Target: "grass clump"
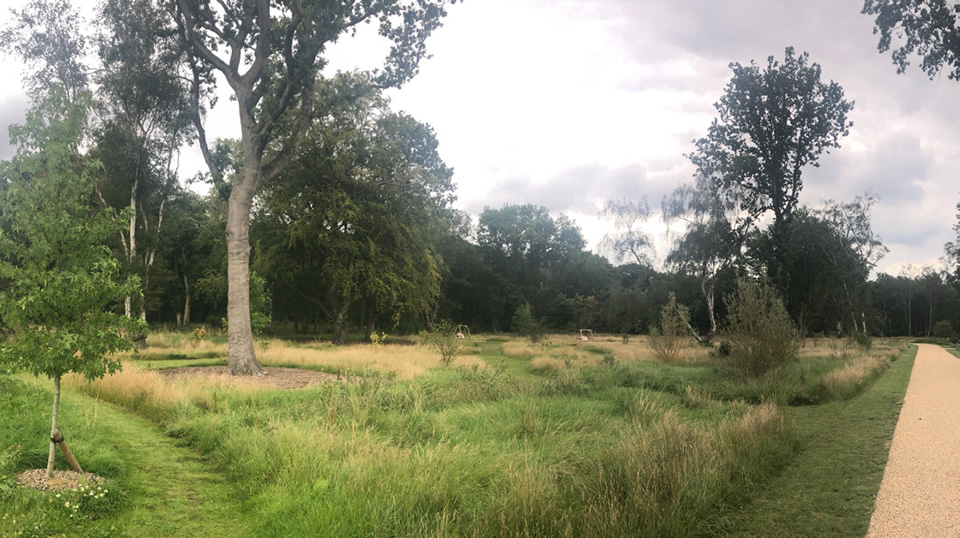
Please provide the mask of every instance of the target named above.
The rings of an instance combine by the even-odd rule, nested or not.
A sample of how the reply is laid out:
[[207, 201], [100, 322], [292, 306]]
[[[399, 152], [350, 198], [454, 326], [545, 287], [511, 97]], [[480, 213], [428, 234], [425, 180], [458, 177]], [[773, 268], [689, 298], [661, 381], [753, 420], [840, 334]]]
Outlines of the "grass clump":
[[738, 283], [737, 291], [727, 297], [730, 352], [728, 362], [748, 377], [757, 379], [776, 369], [789, 364], [795, 360], [799, 347], [798, 333], [774, 288], [765, 281], [758, 284], [742, 278]]
[[[867, 381], [889, 366], [891, 357], [875, 354], [862, 354], [851, 359], [843, 366], [827, 373], [817, 380], [817, 389], [820, 402], [848, 399], [856, 395]], [[896, 358], [897, 352], [892, 355]]]

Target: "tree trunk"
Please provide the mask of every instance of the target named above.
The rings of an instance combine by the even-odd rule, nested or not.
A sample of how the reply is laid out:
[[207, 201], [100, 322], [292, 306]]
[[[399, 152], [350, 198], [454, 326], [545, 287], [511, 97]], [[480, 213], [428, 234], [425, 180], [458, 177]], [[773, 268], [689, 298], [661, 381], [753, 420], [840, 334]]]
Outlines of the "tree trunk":
[[711, 338], [717, 333], [717, 326], [715, 318], [715, 279], [709, 279], [704, 276], [701, 280], [701, 290], [705, 299], [708, 312], [708, 316], [710, 324], [710, 331], [708, 337]]
[[48, 480], [52, 478], [54, 469], [56, 445], [53, 441], [54, 436], [58, 430], [58, 418], [60, 395], [60, 384], [61, 378], [59, 374], [54, 377], [54, 394], [52, 418], [51, 438], [46, 473], [46, 477]]
[[185, 293], [185, 297], [183, 311], [183, 322], [184, 326], [189, 326], [190, 322], [191, 308], [191, 291], [188, 279], [184, 273], [183, 278]]
[[[130, 207], [131, 215], [129, 221], [129, 245], [126, 250], [127, 258], [128, 270], [132, 271], [133, 267], [133, 260], [136, 259], [136, 205], [139, 179], [136, 176], [131, 187], [130, 202]], [[127, 318], [132, 318], [132, 298], [129, 294], [124, 301], [124, 311]], [[137, 164], [137, 173], [139, 173], [139, 155], [138, 153]]]
[[226, 238], [228, 258], [228, 301], [227, 309], [228, 329], [228, 364], [231, 375], [264, 375], [264, 371], [256, 358], [250, 316], [249, 279], [249, 257], [250, 253], [249, 232], [249, 217], [254, 193], [255, 177], [259, 170], [250, 170], [251, 166], [244, 166], [243, 180], [235, 184], [229, 200], [227, 221]]
[[351, 300], [347, 299], [342, 304], [336, 315], [335, 322], [335, 335], [334, 344], [339, 346], [346, 344], [346, 334], [349, 308]]

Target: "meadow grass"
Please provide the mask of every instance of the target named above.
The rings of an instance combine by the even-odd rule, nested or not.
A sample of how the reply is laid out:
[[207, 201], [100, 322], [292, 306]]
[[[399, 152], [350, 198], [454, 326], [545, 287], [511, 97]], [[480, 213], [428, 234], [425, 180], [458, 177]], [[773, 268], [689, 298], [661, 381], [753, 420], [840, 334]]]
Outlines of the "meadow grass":
[[357, 382], [286, 391], [258, 389], [222, 379], [164, 380], [155, 372], [134, 367], [97, 383], [74, 383], [70, 386], [133, 410], [165, 425], [170, 434], [197, 448], [242, 488], [256, 514], [257, 533], [272, 535], [437, 535], [441, 536], [592, 535], [683, 535], [704, 532], [714, 514], [731, 509], [793, 453], [793, 444], [780, 412], [771, 404], [754, 405], [733, 401], [719, 401], [695, 386], [678, 395], [642, 387], [626, 363], [604, 363], [602, 351], [584, 346], [477, 340], [466, 362], [440, 369], [439, 357], [416, 346], [385, 348], [353, 346], [340, 350], [271, 344], [259, 354], [263, 364], [342, 366], [398, 372], [393, 376], [363, 377]]
[[[747, 380], [698, 347], [679, 365], [654, 361], [643, 340], [596, 339], [587, 343], [553, 341], [535, 345], [516, 339], [478, 337], [463, 344], [471, 352], [452, 367], [442, 367], [438, 355], [418, 346], [351, 346], [339, 349], [308, 343], [271, 342], [258, 350], [262, 364], [375, 373], [348, 382], [286, 391], [262, 388], [227, 376], [170, 381], [143, 365], [181, 364], [184, 359], [158, 360], [144, 356], [127, 357], [124, 372], [91, 384], [71, 378], [64, 386], [145, 416], [196, 450], [238, 487], [253, 526], [250, 535], [335, 536], [673, 536], [712, 535], [728, 528], [738, 509], [795, 458], [801, 447], [790, 425], [816, 406], [784, 408], [783, 404], [853, 401], [884, 372], [892, 346], [879, 345], [873, 355], [858, 354], [836, 343], [813, 346], [821, 352], [804, 354], [793, 366], [761, 380]], [[191, 341], [164, 335], [156, 346], [167, 354], [189, 354]], [[216, 352], [218, 343], [200, 353]]]

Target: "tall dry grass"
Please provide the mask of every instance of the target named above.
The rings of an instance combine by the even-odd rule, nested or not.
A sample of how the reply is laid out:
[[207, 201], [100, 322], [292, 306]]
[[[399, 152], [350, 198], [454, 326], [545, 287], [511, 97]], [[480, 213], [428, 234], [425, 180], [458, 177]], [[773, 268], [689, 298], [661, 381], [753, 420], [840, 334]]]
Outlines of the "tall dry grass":
[[[648, 337], [633, 337], [626, 345], [620, 341], [604, 341], [590, 342], [589, 346], [613, 353], [617, 360], [622, 363], [627, 363], [643, 361], [654, 361], [658, 359], [649, 342]], [[709, 349], [697, 344], [691, 339], [684, 339], [677, 352], [677, 363], [699, 363], [709, 359]]]
[[192, 405], [207, 409], [214, 407], [218, 392], [229, 391], [251, 395], [264, 389], [251, 381], [227, 375], [211, 376], [201, 376], [196, 378], [173, 380], [164, 377], [156, 371], [146, 370], [128, 361], [124, 365], [124, 370], [91, 382], [87, 382], [77, 375], [71, 375], [64, 378], [65, 386], [74, 387], [90, 395], [107, 400], [137, 412], [155, 420], [164, 421], [177, 409]]
[[493, 527], [497, 534], [515, 536], [683, 536], [706, 534], [702, 523], [722, 508], [739, 503], [754, 485], [765, 478], [791, 448], [781, 412], [771, 403], [748, 407], [742, 415], [723, 422], [713, 429], [704, 429], [680, 422], [675, 413], [667, 412], [653, 428], [642, 420], [623, 433], [621, 441], [601, 451], [568, 455], [566, 462], [552, 467], [538, 464], [533, 453], [529, 459], [512, 462], [509, 468], [509, 490], [500, 496], [493, 511], [497, 516]]
[[857, 394], [866, 382], [881, 371], [889, 366], [891, 358], [896, 356], [896, 352], [880, 353], [874, 352], [869, 354], [863, 353], [849, 359], [845, 365], [829, 372], [817, 380], [817, 388], [821, 401], [838, 400], [847, 399]]
[[[332, 348], [291, 347], [280, 341], [271, 341], [267, 348], [258, 353], [258, 360], [265, 366], [307, 367], [338, 371], [376, 371], [405, 381], [427, 373], [431, 369], [443, 367], [440, 354], [423, 345], [405, 346], [384, 346], [362, 345]], [[482, 368], [486, 366], [486, 362], [478, 356], [460, 356], [452, 362], [453, 366], [478, 367]]]

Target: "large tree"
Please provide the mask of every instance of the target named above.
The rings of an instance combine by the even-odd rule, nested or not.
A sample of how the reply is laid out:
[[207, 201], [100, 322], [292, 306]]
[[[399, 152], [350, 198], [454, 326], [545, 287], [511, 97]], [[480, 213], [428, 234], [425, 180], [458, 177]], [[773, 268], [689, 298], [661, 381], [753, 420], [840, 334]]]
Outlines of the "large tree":
[[956, 240], [946, 243], [944, 247], [947, 256], [948, 262], [952, 264], [953, 268], [953, 279], [958, 282], [960, 282], [960, 202], [957, 205], [957, 223], [954, 225], [953, 230], [956, 234]]
[[393, 43], [382, 69], [375, 74], [381, 87], [399, 86], [417, 73], [419, 61], [426, 55], [425, 39], [439, 26], [447, 4], [457, 0], [355, 0], [346, 2], [325, 0], [163, 0], [166, 9], [176, 22], [193, 70], [193, 100], [200, 145], [214, 181], [223, 180], [206, 143], [201, 99], [214, 80], [214, 71], [224, 78], [234, 94], [240, 122], [242, 169], [233, 179], [227, 218], [228, 275], [229, 287], [228, 314], [229, 371], [235, 375], [263, 374], [263, 369], [256, 360], [250, 323], [249, 298], [249, 217], [254, 198], [264, 184], [274, 181], [295, 155], [314, 115], [314, 87], [326, 62], [323, 55], [327, 46], [355, 31], [359, 24], [378, 21], [380, 34]]
[[325, 111], [307, 134], [301, 154], [289, 165], [278, 181], [265, 187], [253, 221], [257, 250], [256, 262], [279, 292], [292, 295], [296, 303], [308, 303], [319, 309], [335, 328], [335, 343], [344, 344], [351, 310], [361, 309], [363, 326], [370, 332], [378, 321], [399, 320], [401, 315], [420, 318], [432, 311], [438, 298], [441, 262], [434, 245], [445, 230], [447, 208], [452, 199], [452, 170], [440, 159], [434, 130], [405, 114], [391, 112], [387, 99], [362, 76], [348, 74], [326, 81], [317, 93]]
[[[888, 251], [879, 237], [872, 231], [870, 212], [873, 205], [879, 202], [879, 197], [871, 193], [861, 196], [857, 196], [853, 202], [842, 203], [831, 200], [826, 201], [821, 209], [813, 213], [828, 225], [831, 233], [823, 237], [820, 248], [827, 260], [838, 272], [837, 279], [841, 285], [849, 314], [853, 322], [852, 329], [861, 331], [864, 335], [868, 334], [866, 311], [867, 307], [866, 282], [877, 263]], [[845, 267], [854, 270], [840, 271]]]
[[[177, 194], [179, 184], [176, 172], [179, 150], [192, 133], [188, 85], [183, 76], [184, 56], [174, 27], [152, 0], [104, 0], [99, 9], [100, 31], [97, 41], [101, 67], [94, 76], [98, 89], [101, 124], [96, 137], [97, 155], [105, 164], [108, 173], [100, 187], [100, 200], [105, 205], [130, 208], [128, 226], [120, 235], [120, 246], [128, 271], [140, 275], [144, 288], [148, 287], [164, 224], [164, 211], [169, 200]], [[146, 319], [147, 305], [142, 298], [136, 306], [128, 297], [125, 302], [125, 313], [129, 318], [137, 306], [142, 321]]]
[[667, 222], [682, 221], [686, 228], [682, 236], [676, 240], [666, 260], [668, 265], [697, 277], [707, 310], [711, 336], [717, 332], [715, 297], [718, 278], [721, 272], [733, 266], [740, 257], [747, 232], [752, 224], [752, 220], [743, 209], [735, 191], [720, 192], [721, 185], [714, 176], [698, 172], [692, 185], [682, 185], [663, 200], [663, 217]]
[[921, 57], [921, 69], [932, 79], [945, 69], [951, 79], [960, 80], [960, 24], [958, 18], [959, 11], [956, 2], [945, 0], [865, 0], [862, 13], [875, 16], [874, 34], [879, 34], [878, 50], [883, 53], [893, 49], [892, 58], [897, 67], [898, 73], [903, 73], [909, 64], [910, 57], [916, 54]]
[[846, 100], [839, 83], [821, 81], [821, 67], [810, 62], [808, 53], [796, 55], [792, 47], [787, 47], [783, 63], [770, 56], [765, 69], [753, 62], [748, 65], [730, 64], [733, 75], [716, 107], [719, 114], [709, 128], [707, 136], [695, 141], [696, 148], [690, 158], [699, 173], [718, 181], [723, 191], [735, 192], [754, 221], [769, 212], [773, 215], [773, 259], [768, 270], [777, 281], [781, 280], [782, 264], [779, 255], [790, 218], [798, 203], [803, 184], [802, 173], [807, 166], [817, 166], [821, 154], [839, 146], [839, 139], [847, 134], [852, 123], [846, 119], [854, 104]]

